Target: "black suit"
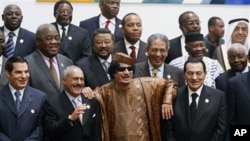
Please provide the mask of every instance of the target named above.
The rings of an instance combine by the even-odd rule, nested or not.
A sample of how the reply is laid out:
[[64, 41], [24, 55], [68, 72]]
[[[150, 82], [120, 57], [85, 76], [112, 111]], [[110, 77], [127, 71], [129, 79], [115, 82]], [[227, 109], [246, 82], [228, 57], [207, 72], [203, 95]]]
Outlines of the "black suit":
[[182, 52], [181, 37], [183, 36], [180, 36], [175, 38], [170, 40], [170, 46], [169, 50], [168, 55], [165, 61], [167, 64], [173, 60], [181, 56], [182, 56]]
[[94, 89], [98, 86], [102, 86], [102, 85], [107, 83], [111, 81], [109, 79], [107, 75], [107, 74], [104, 69], [102, 64], [97, 56], [98, 55], [93, 54], [92, 56], [85, 58], [82, 59], [77, 62], [76, 61], [76, 66], [77, 65], [81, 68], [84, 73], [85, 85], [91, 87], [93, 89]]
[[101, 129], [100, 124], [101, 126], [100, 120], [101, 122], [100, 115], [100, 107], [98, 101], [95, 99], [88, 99], [83, 96], [82, 97], [82, 103], [87, 103], [90, 107], [90, 109], [87, 109], [83, 115], [83, 123], [82, 125], [79, 119], [75, 121], [69, 121], [68, 116], [73, 113], [74, 109], [74, 108], [71, 102], [65, 92], [64, 90], [63, 92], [57, 95], [55, 95], [50, 99], [49, 99], [45, 102], [44, 109], [44, 128], [45, 134], [50, 140], [51, 141], [101, 141]]
[[[185, 85], [185, 81], [184, 79], [182, 70], [178, 68], [164, 63], [164, 70], [163, 75], [166, 79], [167, 75], [170, 75], [173, 80], [178, 83], [179, 88], [180, 87], [184, 85]], [[135, 65], [135, 69], [133, 77], [135, 78], [140, 77], [144, 77], [149, 76], [149, 77], [151, 76], [150, 73], [148, 62], [149, 61], [144, 61], [146, 62], [136, 63]]]
[[162, 141], [223, 141], [225, 137], [227, 129], [227, 120], [228, 116], [227, 111], [226, 98], [225, 93], [221, 91], [204, 85], [200, 95], [198, 105], [197, 112], [193, 126], [191, 124], [189, 112], [189, 105], [188, 90], [187, 86], [182, 87], [178, 89], [178, 93], [173, 106], [174, 110], [174, 114], [171, 120], [163, 120], [162, 133]]
[[[89, 36], [91, 39], [92, 37], [92, 35], [95, 30], [100, 28], [99, 23], [100, 15], [94, 17], [81, 21], [79, 26], [88, 30]], [[120, 19], [116, 17], [115, 20], [116, 22], [114, 35], [115, 37], [115, 42], [116, 42], [123, 39], [123, 34], [119, 26], [121, 25], [121, 19]]]
[[[62, 41], [61, 42], [59, 53], [69, 58], [74, 62], [75, 62], [84, 57], [90, 56], [92, 54], [92, 50], [89, 36], [88, 35], [88, 31], [85, 29], [79, 27], [72, 24], [69, 24], [69, 26], [66, 35], [67, 35], [66, 40]], [[57, 29], [58, 30], [57, 24], [56, 23], [52, 23]], [[58, 32], [59, 34], [59, 31]]]
[[[15, 48], [13, 56], [19, 56], [24, 57], [30, 54], [36, 50], [36, 43], [35, 34], [33, 32], [29, 31], [26, 29], [20, 27], [19, 30], [19, 32], [17, 36], [16, 34], [17, 38], [15, 46]], [[0, 31], [1, 29], [4, 33], [4, 27], [0, 27]]]
[[229, 112], [231, 124], [250, 124], [250, 111], [249, 113], [250, 105], [250, 86], [249, 88], [250, 80], [250, 71], [246, 72], [248, 73], [244, 73], [240, 75], [238, 75], [230, 79], [229, 78], [229, 83], [227, 88], [227, 92], [226, 93], [228, 97]]
[[[143, 42], [145, 41], [140, 40], [138, 53], [137, 54], [136, 61], [135, 63], [143, 62], [147, 60], [148, 58], [146, 54], [147, 43]], [[127, 52], [124, 40], [120, 40], [120, 41], [116, 43], [113, 51], [114, 55], [117, 52], [122, 52], [129, 55]]]
[[216, 88], [221, 90], [225, 92], [226, 92], [228, 80], [233, 77], [236, 76], [235, 70], [234, 72], [232, 69], [230, 69], [225, 72], [219, 75], [215, 80]]

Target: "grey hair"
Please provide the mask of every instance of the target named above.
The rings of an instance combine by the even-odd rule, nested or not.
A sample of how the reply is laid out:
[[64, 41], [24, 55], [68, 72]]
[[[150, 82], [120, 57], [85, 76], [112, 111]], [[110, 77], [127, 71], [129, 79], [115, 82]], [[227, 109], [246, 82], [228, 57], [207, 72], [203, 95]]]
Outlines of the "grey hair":
[[164, 42], [165, 42], [167, 46], [166, 45], [166, 49], [169, 49], [170, 43], [168, 37], [165, 35], [160, 33], [157, 33], [150, 35], [147, 40], [148, 47], [150, 47], [151, 44], [154, 40], [159, 39]]
[[229, 47], [227, 53], [229, 53], [229, 51], [234, 50], [238, 52], [241, 51], [243, 51], [244, 55], [247, 56], [248, 50], [247, 52], [246, 46], [239, 43], [234, 43], [230, 46]]
[[73, 65], [71, 65], [67, 67], [63, 70], [63, 78], [67, 77], [68, 74], [70, 70], [74, 69], [81, 70], [82, 72], [81, 68], [77, 67], [79, 66]]
[[37, 28], [36, 33], [36, 39], [41, 37], [43, 34], [44, 29], [53, 28], [55, 28], [56, 31], [56, 27], [52, 24], [46, 23], [44, 24], [42, 24]]

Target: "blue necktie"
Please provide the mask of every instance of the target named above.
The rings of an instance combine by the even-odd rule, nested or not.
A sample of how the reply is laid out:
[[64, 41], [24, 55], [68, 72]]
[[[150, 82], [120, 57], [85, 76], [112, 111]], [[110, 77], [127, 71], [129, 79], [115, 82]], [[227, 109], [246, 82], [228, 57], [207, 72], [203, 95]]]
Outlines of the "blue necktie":
[[8, 36], [9, 34], [9, 38], [6, 44], [5, 52], [5, 56], [8, 58], [13, 56], [14, 50], [14, 43], [13, 38], [15, 35], [15, 33], [13, 32], [9, 32]]
[[21, 104], [21, 98], [20, 100], [21, 93], [18, 91], [17, 91], [14, 93], [16, 97], [16, 101], [15, 101], [17, 112], [19, 112]]

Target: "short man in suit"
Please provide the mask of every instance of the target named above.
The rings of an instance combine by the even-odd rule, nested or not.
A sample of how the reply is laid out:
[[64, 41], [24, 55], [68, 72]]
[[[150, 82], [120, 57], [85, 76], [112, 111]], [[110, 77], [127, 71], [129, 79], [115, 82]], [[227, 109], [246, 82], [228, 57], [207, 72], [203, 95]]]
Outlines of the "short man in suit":
[[62, 78], [62, 73], [64, 69], [68, 66], [73, 64], [72, 60], [58, 53], [60, 46], [60, 38], [58, 33], [54, 25], [50, 24], [43, 24], [38, 27], [38, 28], [36, 32], [36, 41], [38, 49], [34, 52], [25, 58], [27, 59], [29, 66], [30, 76], [30, 82], [29, 80], [30, 86], [31, 86], [40, 90], [44, 91], [48, 95], [48, 99], [52, 95], [60, 93], [63, 89]]
[[152, 77], [166, 78], [169, 77], [179, 84], [177, 85], [182, 87], [185, 83], [183, 75], [182, 70], [176, 67], [169, 65], [165, 63], [164, 62], [168, 54], [169, 46], [169, 41], [167, 37], [165, 35], [161, 34], [153, 34], [149, 36], [147, 44], [148, 45], [146, 51], [147, 49], [148, 60], [140, 63], [136, 63], [135, 66], [135, 71], [133, 76], [134, 78], [139, 77], [151, 76]]
[[85, 75], [85, 85], [91, 88], [91, 89], [95, 89], [97, 86], [101, 86], [106, 83], [110, 82], [111, 79], [108, 73], [108, 69], [110, 64], [112, 60], [112, 52], [114, 47], [115, 41], [114, 35], [110, 32], [110, 30], [103, 28], [99, 28], [101, 29], [96, 29], [93, 33], [92, 40], [93, 48], [93, 52], [92, 56], [84, 58], [75, 63], [81, 68]]
[[143, 41], [139, 38], [141, 38], [142, 30], [142, 21], [139, 15], [135, 13], [129, 13], [125, 15], [122, 20], [122, 26], [121, 28], [124, 34], [124, 39], [119, 41], [120, 42], [116, 42], [114, 50], [114, 53], [118, 52], [122, 52], [129, 55], [133, 58], [135, 63], [143, 62], [147, 60], [146, 50], [147, 44]]
[[96, 99], [89, 99], [85, 98], [82, 94], [82, 90], [84, 86], [84, 75], [80, 68], [72, 65], [67, 67], [64, 71], [63, 76], [63, 82], [65, 90], [59, 94], [54, 96], [46, 101], [44, 108], [44, 127], [45, 135], [48, 136], [49, 140], [52, 141], [101, 141], [101, 123], [100, 105]]
[[7, 58], [3, 56], [5, 48], [5, 37], [2, 31], [0, 29], [0, 87], [6, 85], [8, 82], [8, 80], [5, 74], [5, 67], [4, 69], [7, 59]]
[[227, 88], [227, 83], [229, 79], [235, 76], [249, 71], [248, 62], [248, 56], [250, 56], [250, 51], [247, 55], [246, 47], [243, 45], [239, 43], [233, 43], [229, 48], [227, 52], [228, 56], [229, 63], [231, 68], [220, 75], [215, 79], [216, 84], [216, 88], [221, 90], [225, 92], [226, 92]]
[[97, 29], [100, 28], [105, 28], [109, 29], [114, 36], [115, 36], [115, 40], [116, 42], [123, 39], [123, 34], [120, 28], [121, 22], [121, 18], [120, 20], [117, 16], [119, 12], [120, 6], [120, 0], [100, 0], [99, 3], [99, 7], [101, 12], [102, 13], [97, 16], [92, 17], [88, 19], [81, 21], [80, 22], [80, 27], [87, 29], [89, 34], [89, 37], [92, 37], [93, 32]]
[[201, 60], [196, 58], [190, 58], [185, 62], [184, 69], [184, 75], [187, 85], [182, 87], [178, 89], [177, 97], [175, 99], [173, 104], [174, 114], [171, 120], [163, 120], [162, 127], [162, 141], [189, 141], [210, 141], [214, 140], [219, 141], [223, 141], [225, 137], [227, 129], [227, 122], [228, 117], [225, 93], [221, 91], [207, 86], [203, 84], [206, 74], [206, 67], [205, 63]]
[[[36, 47], [35, 38], [35, 34], [32, 32], [28, 30], [21, 27], [21, 23], [23, 19], [23, 17], [22, 12], [20, 7], [14, 4], [10, 4], [5, 7], [2, 15], [2, 19], [4, 22], [4, 26], [0, 27], [0, 30], [3, 31], [6, 38], [6, 49], [4, 55], [4, 56], [8, 58], [12, 56], [20, 56], [24, 57], [30, 54], [35, 51]], [[7, 42], [9, 41], [10, 42], [9, 40], [14, 41], [12, 42], [13, 46], [9, 46]], [[7, 50], [7, 45], [8, 47], [8, 49]]]
[[165, 61], [167, 63], [168, 63], [174, 59], [188, 54], [185, 49], [185, 35], [189, 33], [196, 32], [200, 32], [201, 28], [200, 24], [200, 20], [198, 16], [195, 12], [191, 11], [184, 11], [179, 17], [179, 21], [178, 19], [179, 25], [179, 27], [182, 32], [182, 35], [170, 40], [170, 47], [168, 56]]
[[56, 28], [61, 38], [61, 45], [59, 51], [59, 53], [69, 58], [74, 62], [78, 61], [79, 59], [83, 57], [89, 56], [93, 53], [92, 52], [90, 41], [87, 30], [79, 27], [75, 25], [71, 24], [72, 19], [73, 15], [73, 7], [70, 2], [66, 1], [59, 1], [55, 3], [54, 8], [54, 16], [56, 20], [56, 22], [52, 23]]
[[0, 88], [0, 112], [2, 113], [0, 116], [0, 141], [12, 141], [16, 140], [25, 141], [41, 141], [42, 137], [42, 114], [42, 107], [46, 99], [46, 94], [41, 91], [28, 86], [29, 76], [30, 78], [28, 65], [26, 60], [21, 57], [17, 56], [13, 56], [8, 59], [5, 66], [5, 71], [7, 76], [9, 80], [9, 84], [5, 85], [6, 86]]

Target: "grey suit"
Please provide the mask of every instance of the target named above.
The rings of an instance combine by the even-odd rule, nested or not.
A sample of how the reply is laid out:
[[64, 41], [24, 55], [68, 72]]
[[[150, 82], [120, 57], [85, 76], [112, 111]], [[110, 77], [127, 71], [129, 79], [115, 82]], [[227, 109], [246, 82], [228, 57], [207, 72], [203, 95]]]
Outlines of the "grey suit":
[[0, 87], [5, 85], [9, 82], [8, 79], [5, 74], [5, 65], [7, 61], [7, 58], [3, 57], [2, 68], [1, 67], [0, 81]]
[[62, 82], [62, 74], [64, 69], [68, 66], [73, 64], [72, 60], [71, 60], [64, 56], [60, 54], [57, 54], [56, 57], [58, 62], [58, 66], [60, 75], [60, 88], [57, 87], [56, 83], [51, 74], [49, 69], [38, 50], [24, 58], [28, 61], [28, 62], [30, 74], [30, 82], [29, 80], [30, 86], [31, 86], [38, 89], [44, 91], [46, 94], [47, 92], [48, 97], [52, 96], [52, 95], [60, 93], [64, 88]]
[[[178, 68], [164, 63], [164, 69], [163, 76], [166, 77], [168, 75], [170, 75], [173, 80], [178, 83], [179, 88], [180, 87], [184, 85], [185, 85], [185, 81], [184, 79], [182, 70]], [[133, 77], [135, 78], [140, 77], [144, 77], [149, 76], [149, 77], [151, 76], [150, 73], [148, 62], [149, 61], [144, 61], [146, 62], [136, 63], [135, 65], [135, 69]]]
[[174, 109], [174, 116], [169, 120], [163, 120], [162, 137], [162, 141], [223, 141], [226, 134], [228, 121], [228, 117], [225, 93], [221, 91], [204, 85], [201, 91], [198, 104], [197, 113], [195, 117], [194, 123], [195, 124], [191, 125], [189, 110], [189, 105], [188, 90], [187, 86], [182, 87], [178, 89], [178, 93], [173, 105]]
[[[144, 42], [140, 40], [138, 53], [137, 54], [136, 61], [135, 63], [143, 62], [147, 60], [148, 58], [146, 54], [147, 43]], [[120, 41], [116, 43], [114, 48], [113, 53], [114, 55], [117, 52], [122, 52], [129, 55], [127, 52], [124, 40], [120, 40]]]

